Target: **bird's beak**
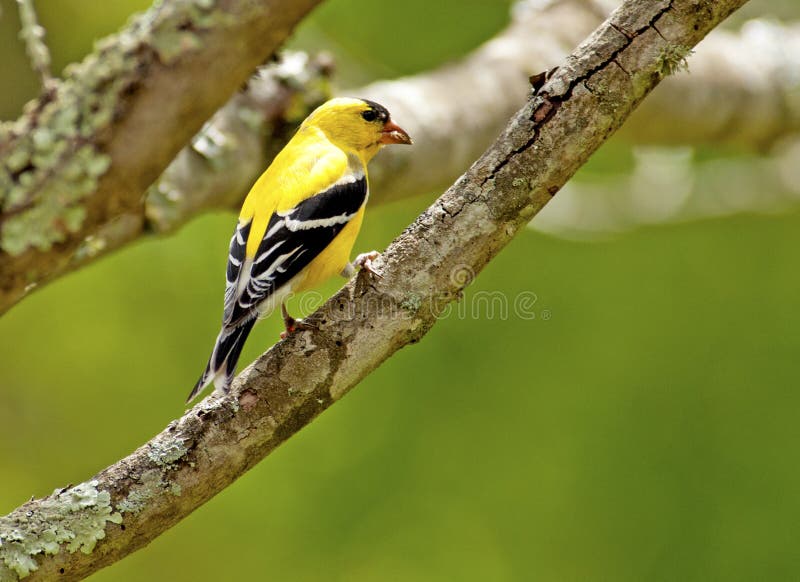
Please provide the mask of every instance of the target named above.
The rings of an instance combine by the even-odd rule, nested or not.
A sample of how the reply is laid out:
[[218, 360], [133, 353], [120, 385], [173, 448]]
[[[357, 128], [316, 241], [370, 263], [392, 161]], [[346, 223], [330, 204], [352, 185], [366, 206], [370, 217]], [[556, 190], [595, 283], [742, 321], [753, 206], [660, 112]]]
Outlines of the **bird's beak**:
[[380, 140], [379, 140], [381, 144], [412, 144], [412, 141], [407, 132], [390, 120], [385, 123]]

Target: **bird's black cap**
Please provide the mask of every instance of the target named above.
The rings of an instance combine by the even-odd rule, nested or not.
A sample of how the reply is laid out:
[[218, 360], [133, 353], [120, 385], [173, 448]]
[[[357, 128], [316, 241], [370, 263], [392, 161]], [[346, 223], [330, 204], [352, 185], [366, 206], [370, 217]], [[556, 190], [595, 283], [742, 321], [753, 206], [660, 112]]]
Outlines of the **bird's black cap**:
[[384, 122], [388, 121], [390, 116], [389, 111], [383, 106], [373, 101], [366, 99], [361, 99], [377, 114], [377, 118]]

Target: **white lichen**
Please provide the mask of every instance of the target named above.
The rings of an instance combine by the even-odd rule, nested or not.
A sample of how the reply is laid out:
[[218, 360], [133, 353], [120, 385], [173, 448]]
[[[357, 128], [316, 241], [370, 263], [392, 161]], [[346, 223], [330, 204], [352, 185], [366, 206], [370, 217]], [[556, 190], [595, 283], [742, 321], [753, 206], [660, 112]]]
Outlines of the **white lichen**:
[[43, 554], [55, 554], [64, 549], [71, 553], [78, 551], [89, 554], [93, 551], [97, 542], [105, 537], [106, 522], [123, 523], [121, 514], [112, 510], [109, 492], [98, 489], [98, 481], [92, 480], [67, 489], [57, 490], [47, 498], [26, 504], [4, 517], [0, 517], [0, 580], [14, 580], [26, 577], [38, 568], [36, 557]]
[[166, 467], [182, 458], [188, 451], [183, 439], [178, 437], [175, 437], [170, 439], [152, 443], [149, 446], [148, 457], [157, 465], [161, 467]]
[[129, 513], [136, 515], [146, 508], [149, 501], [155, 496], [165, 489], [166, 485], [163, 479], [163, 469], [151, 469], [143, 473], [139, 481], [136, 485], [131, 487], [127, 497], [121, 501], [116, 505], [116, 509], [122, 513]]

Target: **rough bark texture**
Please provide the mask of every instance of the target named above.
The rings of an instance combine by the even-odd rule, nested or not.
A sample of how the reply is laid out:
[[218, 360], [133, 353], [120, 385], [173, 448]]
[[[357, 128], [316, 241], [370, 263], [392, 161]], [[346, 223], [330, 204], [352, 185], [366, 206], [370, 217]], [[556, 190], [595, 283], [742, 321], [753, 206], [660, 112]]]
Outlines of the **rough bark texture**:
[[80, 64], [70, 68], [63, 81], [51, 83], [40, 98], [28, 104], [24, 114], [17, 122], [0, 125], [0, 273], [0, 311], [4, 311], [33, 287], [69, 269], [74, 258], [92, 252], [95, 234], [129, 209], [143, 206], [143, 193], [202, 124], [243, 84], [253, 70], [283, 42], [294, 26], [320, 0], [169, 0], [159, 3], [131, 23], [125, 30], [100, 42], [97, 49]]
[[399, 348], [419, 341], [469, 282], [553, 196], [583, 162], [620, 126], [634, 108], [704, 35], [746, 0], [629, 0], [589, 37], [512, 119], [503, 133], [478, 161], [392, 244], [377, 264], [384, 278], [372, 281], [358, 277], [313, 315], [317, 330], [300, 332], [273, 347], [238, 377], [229, 396], [204, 400], [139, 449], [86, 482], [27, 503], [0, 520], [0, 579], [11, 579], [32, 570], [31, 579], [77, 580], [140, 548], [222, 490], [343, 395]]

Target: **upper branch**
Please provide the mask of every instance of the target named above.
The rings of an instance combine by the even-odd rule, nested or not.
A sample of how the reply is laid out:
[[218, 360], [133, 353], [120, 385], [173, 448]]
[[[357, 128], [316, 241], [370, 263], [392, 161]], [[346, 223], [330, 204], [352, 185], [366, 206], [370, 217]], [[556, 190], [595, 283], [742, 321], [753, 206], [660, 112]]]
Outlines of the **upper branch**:
[[91, 250], [92, 236], [129, 209], [143, 206], [143, 193], [205, 121], [285, 39], [295, 24], [320, 0], [222, 0], [218, 1], [164, 0], [133, 21], [125, 30], [100, 42], [95, 51], [80, 64], [67, 69], [65, 78], [28, 105], [22, 117], [15, 122], [0, 125], [0, 242], [0, 311], [8, 308], [34, 286], [69, 269], [72, 260]]
[[670, 68], [664, 64], [687, 51], [745, 0], [628, 0], [568, 58], [555, 74], [512, 119], [498, 140], [427, 210], [384, 253], [380, 267], [384, 278], [371, 282], [358, 277], [311, 316], [318, 329], [298, 333], [273, 347], [240, 375], [228, 396], [204, 400], [128, 457], [103, 470], [90, 481], [27, 503], [0, 520], [0, 578], [32, 573], [32, 579], [74, 580], [89, 574], [143, 546], [212, 497], [337, 400], [399, 348], [418, 341], [430, 329], [445, 306], [457, 298], [470, 281], [556, 193], [563, 184], [620, 125]]

